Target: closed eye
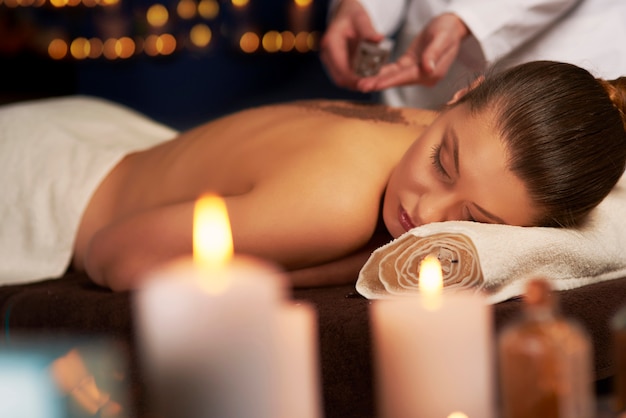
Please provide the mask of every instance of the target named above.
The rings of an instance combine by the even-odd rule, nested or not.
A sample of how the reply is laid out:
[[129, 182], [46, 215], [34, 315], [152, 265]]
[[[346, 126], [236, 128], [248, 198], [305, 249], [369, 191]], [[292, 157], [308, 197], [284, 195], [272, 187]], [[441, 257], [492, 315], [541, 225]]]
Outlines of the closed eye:
[[441, 155], [442, 143], [439, 144], [432, 147], [431, 155], [431, 159], [432, 163], [436, 170], [439, 174], [447, 179], [451, 179], [449, 175], [446, 171], [441, 162], [440, 153]]

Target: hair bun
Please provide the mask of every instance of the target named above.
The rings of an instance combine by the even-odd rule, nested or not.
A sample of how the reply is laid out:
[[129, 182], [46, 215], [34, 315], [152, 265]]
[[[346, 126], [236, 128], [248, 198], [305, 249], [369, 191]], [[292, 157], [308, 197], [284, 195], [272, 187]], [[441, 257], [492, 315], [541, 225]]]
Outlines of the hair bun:
[[607, 93], [613, 104], [619, 111], [626, 130], [626, 77], [620, 77], [614, 80], [610, 80], [598, 79], [598, 80], [603, 87]]

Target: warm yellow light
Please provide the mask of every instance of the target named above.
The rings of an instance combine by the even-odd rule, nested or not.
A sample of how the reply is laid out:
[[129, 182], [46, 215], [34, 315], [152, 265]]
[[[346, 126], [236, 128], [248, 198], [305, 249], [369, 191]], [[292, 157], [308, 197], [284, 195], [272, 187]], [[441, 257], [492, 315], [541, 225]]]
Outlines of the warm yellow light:
[[314, 32], [309, 33], [307, 37], [307, 46], [309, 50], [314, 51], [318, 49], [319, 40], [319, 33], [314, 31]]
[[153, 4], [148, 10], [146, 14], [146, 18], [149, 24], [153, 26], [158, 27], [164, 26], [167, 22], [169, 18], [169, 14], [166, 7], [161, 4]]
[[232, 4], [236, 7], [242, 7], [246, 6], [249, 2], [249, 0], [231, 0]]
[[76, 59], [84, 59], [88, 57], [90, 53], [91, 45], [89, 41], [86, 38], [80, 37], [73, 40], [70, 45], [70, 52], [72, 56]]
[[91, 38], [89, 41], [90, 44], [89, 53], [88, 57], [94, 59], [100, 57], [102, 54], [104, 45], [101, 39], [97, 38]]
[[258, 49], [260, 42], [258, 35], [252, 32], [245, 32], [240, 39], [240, 46], [241, 50], [247, 53], [251, 53], [256, 51]]
[[169, 55], [173, 53], [176, 49], [177, 43], [176, 39], [173, 35], [168, 33], [160, 34], [157, 44], [157, 48], [160, 54], [165, 55]]
[[303, 52], [308, 52], [308, 37], [309, 33], [307, 32], [300, 32], [296, 35], [295, 40], [295, 48], [298, 52], [305, 53]]
[[201, 0], [198, 4], [198, 12], [203, 18], [208, 19], [214, 19], [219, 13], [219, 3], [215, 0]]
[[51, 5], [55, 7], [63, 7], [67, 5], [69, 1], [65, 0], [50, 0]]
[[214, 270], [220, 269], [229, 263], [233, 255], [233, 247], [232, 234], [226, 205], [223, 199], [214, 195], [205, 195], [198, 199], [195, 205], [193, 223], [193, 255], [194, 263], [203, 269]]
[[68, 47], [67, 43], [63, 40], [58, 38], [52, 40], [48, 46], [48, 53], [51, 58], [57, 60], [61, 59], [65, 57], [68, 51]]
[[125, 59], [130, 58], [135, 52], [135, 44], [134, 40], [129, 37], [121, 37], [118, 41], [116, 46], [116, 50], [120, 58]]
[[295, 44], [295, 35], [290, 31], [283, 31], [281, 34], [282, 42], [281, 47], [281, 51], [286, 52], [287, 52], [293, 49]]
[[176, 9], [179, 16], [183, 19], [191, 19], [195, 16], [196, 10], [196, 5], [194, 1], [190, 0], [181, 0], [178, 4]]
[[148, 55], [152, 56], [161, 55], [167, 55], [171, 54], [176, 50], [177, 42], [175, 37], [168, 33], [158, 35], [149, 35], [145, 40], [143, 47], [144, 52]]
[[276, 52], [282, 47], [282, 35], [277, 31], [269, 31], [265, 33], [262, 39], [262, 43], [263, 47], [266, 51], [271, 53]]
[[198, 47], [206, 47], [210, 43], [212, 36], [212, 31], [207, 25], [203, 24], [197, 24], [190, 30], [190, 39], [193, 44]]
[[118, 49], [118, 40], [114, 38], [110, 38], [106, 40], [105, 39], [103, 46], [103, 53], [104, 57], [110, 60], [113, 60], [119, 58]]
[[443, 288], [443, 281], [441, 265], [437, 257], [429, 253], [422, 261], [420, 265], [419, 278], [419, 289], [424, 305], [426, 309], [434, 310], [438, 308], [441, 302], [440, 296]]
[[159, 52], [157, 49], [157, 42], [159, 38], [158, 35], [152, 34], [147, 37], [144, 42], [143, 49], [146, 54], [150, 56], [155, 56], [159, 54]]
[[294, 2], [297, 6], [302, 7], [306, 7], [311, 5], [313, 1], [314, 0], [294, 0]]
[[468, 418], [468, 417], [465, 413], [459, 412], [454, 412], [447, 416], [449, 417], [446, 418]]

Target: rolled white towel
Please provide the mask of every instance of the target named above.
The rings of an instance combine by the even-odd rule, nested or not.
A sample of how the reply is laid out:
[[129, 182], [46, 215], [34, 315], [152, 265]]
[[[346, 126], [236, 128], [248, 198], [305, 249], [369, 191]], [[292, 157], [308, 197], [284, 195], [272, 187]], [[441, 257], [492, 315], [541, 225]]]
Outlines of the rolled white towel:
[[527, 279], [540, 276], [548, 278], [555, 290], [566, 290], [601, 281], [626, 277], [626, 175], [624, 175], [605, 200], [593, 210], [585, 224], [576, 228], [521, 227], [457, 221], [434, 223], [417, 227], [374, 251], [361, 270], [355, 287], [361, 295], [371, 299], [379, 299], [410, 295], [418, 292], [418, 270], [420, 262], [427, 255], [435, 251], [441, 261], [444, 280], [444, 292], [466, 290], [486, 293], [488, 303], [496, 303], [523, 294]]

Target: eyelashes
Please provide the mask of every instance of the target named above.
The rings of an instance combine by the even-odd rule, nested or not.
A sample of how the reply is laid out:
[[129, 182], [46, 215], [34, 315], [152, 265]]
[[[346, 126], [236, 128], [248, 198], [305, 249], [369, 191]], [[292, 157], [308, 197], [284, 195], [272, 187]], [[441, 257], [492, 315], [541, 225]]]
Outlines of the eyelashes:
[[438, 173], [444, 177], [449, 178], [448, 174], [441, 163], [440, 154], [442, 148], [442, 144], [440, 143], [432, 147], [431, 151], [431, 155], [430, 157], [433, 165]]
[[[443, 166], [441, 160], [441, 151], [443, 147], [443, 142], [433, 146], [431, 149], [430, 159], [437, 173], [443, 178], [446, 183], [453, 181]], [[472, 213], [467, 205], [463, 210], [463, 216], [461, 219], [473, 222], [480, 222], [472, 214]]]

